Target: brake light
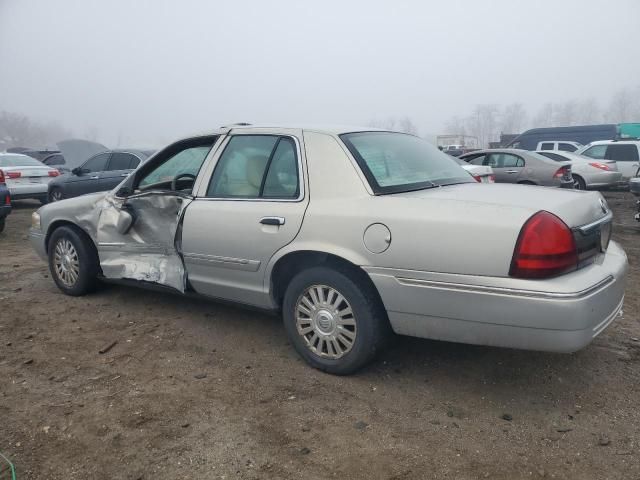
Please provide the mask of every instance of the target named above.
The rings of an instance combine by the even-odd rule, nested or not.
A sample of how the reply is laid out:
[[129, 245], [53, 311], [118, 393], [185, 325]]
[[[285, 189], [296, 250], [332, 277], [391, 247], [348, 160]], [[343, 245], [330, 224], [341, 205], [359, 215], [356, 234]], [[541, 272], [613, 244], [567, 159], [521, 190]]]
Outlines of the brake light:
[[481, 176], [477, 175], [472, 175], [473, 178], [479, 183], [483, 182], [482, 181], [482, 180]]
[[5, 183], [5, 178], [4, 173], [1, 169], [0, 171], [0, 183]]
[[527, 220], [520, 233], [516, 244], [509, 274], [514, 277], [525, 278], [546, 278], [559, 275], [577, 269], [578, 261], [578, 254], [573, 234], [569, 227], [555, 215], [545, 211], [540, 211]]
[[5, 205], [11, 205], [11, 199], [9, 194], [8, 193], [5, 197]]
[[56, 177], [60, 175], [60, 172], [58, 170], [54, 169], [48, 171], [48, 176], [51, 177]]
[[606, 171], [610, 171], [612, 169], [607, 165], [602, 163], [596, 162], [590, 162], [589, 165], [596, 168]]
[[21, 172], [17, 171], [10, 171], [5, 173], [5, 176], [10, 179], [20, 178], [21, 176]]
[[494, 174], [491, 174], [489, 177], [490, 184], [491, 183], [495, 183], [495, 178], [496, 178]]
[[562, 166], [564, 167], [560, 167], [556, 172], [555, 171], [554, 178], [562, 178], [566, 176], [569, 177], [570, 173], [571, 170], [569, 166]]

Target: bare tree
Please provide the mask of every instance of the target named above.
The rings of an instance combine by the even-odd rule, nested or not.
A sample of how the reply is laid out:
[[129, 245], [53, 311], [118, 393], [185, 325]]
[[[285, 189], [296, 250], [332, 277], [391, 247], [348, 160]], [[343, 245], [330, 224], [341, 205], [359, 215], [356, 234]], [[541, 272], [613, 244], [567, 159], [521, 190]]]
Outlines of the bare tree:
[[482, 105], [477, 105], [472, 115], [467, 120], [467, 132], [478, 139], [478, 143], [481, 148], [487, 146], [489, 142], [497, 139], [499, 135], [498, 128], [498, 123], [497, 119], [499, 110], [496, 104], [484, 104]]
[[601, 115], [599, 107], [597, 101], [592, 97], [580, 101], [577, 105], [577, 123], [582, 124], [592, 124], [601, 121]]
[[554, 111], [554, 106], [550, 103], [545, 103], [539, 110], [536, 114], [533, 119], [533, 128], [551, 127], [555, 126]]
[[466, 135], [466, 129], [465, 120], [457, 116], [450, 119], [447, 123], [445, 128], [447, 134], [458, 135], [462, 136]]
[[565, 102], [554, 106], [554, 115], [555, 119], [554, 122], [555, 126], [569, 126], [576, 125], [577, 116], [578, 112], [578, 106], [576, 100], [569, 100]]
[[418, 130], [416, 126], [412, 120], [407, 116], [402, 117], [398, 120], [393, 116], [382, 119], [375, 118], [369, 122], [369, 126], [382, 129], [399, 131], [416, 135], [418, 134]]
[[625, 88], [617, 91], [613, 96], [609, 104], [609, 107], [606, 116], [607, 120], [616, 123], [632, 122], [634, 114], [638, 108], [638, 104], [637, 97], [633, 93], [631, 89]]
[[522, 103], [512, 103], [505, 107], [502, 114], [501, 125], [501, 129], [502, 133], [520, 133], [526, 125], [527, 113]]

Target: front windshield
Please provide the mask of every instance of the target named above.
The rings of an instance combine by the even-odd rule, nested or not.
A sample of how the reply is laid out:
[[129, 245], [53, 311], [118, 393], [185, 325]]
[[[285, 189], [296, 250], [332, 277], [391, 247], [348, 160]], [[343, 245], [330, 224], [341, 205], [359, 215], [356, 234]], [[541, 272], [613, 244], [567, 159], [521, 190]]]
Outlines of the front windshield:
[[45, 165], [41, 162], [37, 160], [27, 156], [23, 155], [0, 155], [0, 167], [16, 167], [35, 166], [44, 167]]
[[455, 160], [424, 140], [408, 134], [389, 132], [360, 132], [339, 135], [357, 161], [370, 184], [375, 194], [395, 193], [460, 183], [474, 183], [465, 170], [457, 164]]

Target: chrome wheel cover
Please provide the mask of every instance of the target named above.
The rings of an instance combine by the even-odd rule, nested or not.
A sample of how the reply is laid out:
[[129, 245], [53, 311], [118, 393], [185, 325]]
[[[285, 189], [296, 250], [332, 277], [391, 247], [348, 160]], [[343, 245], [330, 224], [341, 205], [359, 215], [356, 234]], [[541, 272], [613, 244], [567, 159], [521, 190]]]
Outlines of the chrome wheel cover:
[[79, 271], [80, 265], [77, 251], [71, 241], [66, 238], [60, 238], [55, 246], [54, 253], [54, 267], [56, 275], [61, 282], [67, 287], [73, 287], [77, 281], [80, 272]]
[[349, 304], [342, 294], [332, 287], [324, 285], [313, 285], [305, 290], [298, 299], [295, 306], [296, 326], [298, 333], [304, 340], [307, 347], [315, 354], [321, 357], [331, 359], [339, 359], [349, 352], [352, 348], [356, 339], [357, 331], [356, 319]]

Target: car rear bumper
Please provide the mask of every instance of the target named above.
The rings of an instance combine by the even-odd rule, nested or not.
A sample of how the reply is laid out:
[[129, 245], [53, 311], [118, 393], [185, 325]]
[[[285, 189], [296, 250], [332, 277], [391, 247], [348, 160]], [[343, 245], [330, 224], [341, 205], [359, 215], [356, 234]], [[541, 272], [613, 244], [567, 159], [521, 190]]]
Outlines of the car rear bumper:
[[[622, 176], [622, 172], [610, 171], [602, 171], [583, 176], [588, 187], [605, 187], [616, 186], [621, 180]], [[577, 172], [576, 175], [580, 175]]]
[[30, 242], [32, 247], [36, 252], [40, 258], [46, 261], [48, 260], [45, 241], [45, 237], [44, 233], [38, 230], [30, 229], [28, 234]]
[[17, 199], [15, 200], [30, 198], [46, 198], [48, 191], [48, 182], [44, 183], [26, 184], [7, 184], [8, 189], [9, 188], [12, 199]]
[[545, 280], [521, 280], [509, 278], [481, 277], [365, 267], [378, 290], [385, 306], [393, 329], [398, 334], [456, 342], [532, 350], [560, 352], [572, 352], [585, 347], [613, 321], [622, 308], [623, 303], [627, 260], [625, 253], [615, 242], [611, 242], [609, 249], [593, 264], [561, 277]]

